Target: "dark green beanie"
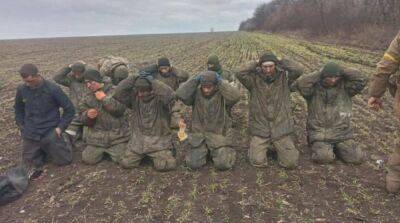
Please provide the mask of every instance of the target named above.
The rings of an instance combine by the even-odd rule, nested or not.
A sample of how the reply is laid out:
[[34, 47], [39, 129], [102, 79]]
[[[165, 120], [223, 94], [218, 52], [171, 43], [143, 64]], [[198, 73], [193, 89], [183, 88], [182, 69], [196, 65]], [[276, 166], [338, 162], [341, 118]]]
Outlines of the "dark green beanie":
[[322, 78], [327, 77], [335, 77], [340, 76], [341, 69], [339, 65], [333, 62], [328, 62], [323, 68], [321, 72], [321, 76]]
[[83, 73], [85, 70], [85, 66], [84, 64], [80, 62], [75, 62], [77, 63], [72, 64], [71, 68], [72, 72], [81, 73]]
[[222, 68], [221, 67], [218, 56], [214, 55], [212, 55], [208, 57], [207, 65], [213, 65], [213, 67], [208, 70], [217, 71], [218, 71]]
[[38, 68], [33, 64], [25, 64], [20, 68], [19, 73], [21, 75], [37, 75], [38, 73]]
[[165, 57], [161, 57], [163, 58], [159, 58], [157, 63], [158, 67], [165, 66], [171, 67], [169, 66], [171, 66], [170, 63], [169, 59]]
[[124, 65], [121, 65], [119, 66], [114, 69], [114, 73], [113, 77], [117, 79], [122, 80], [128, 77], [129, 73], [129, 69]]
[[259, 65], [260, 65], [265, 62], [275, 62], [273, 63], [277, 64], [279, 60], [278, 59], [275, 54], [271, 52], [266, 52], [268, 53], [264, 53], [260, 58], [259, 61]]
[[89, 70], [86, 70], [83, 74], [84, 79], [87, 80], [94, 81], [99, 83], [103, 83], [103, 79], [100, 73], [96, 70], [92, 69], [87, 69]]
[[150, 81], [143, 77], [140, 77], [136, 79], [135, 84], [136, 89], [140, 91], [151, 91], [152, 89], [152, 87]]

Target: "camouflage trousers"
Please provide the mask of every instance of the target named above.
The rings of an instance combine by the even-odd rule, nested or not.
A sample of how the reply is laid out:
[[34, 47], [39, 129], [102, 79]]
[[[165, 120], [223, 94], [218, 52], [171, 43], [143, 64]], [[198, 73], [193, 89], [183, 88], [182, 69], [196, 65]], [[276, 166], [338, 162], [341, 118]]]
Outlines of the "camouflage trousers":
[[299, 153], [293, 142], [292, 138], [290, 136], [286, 136], [278, 140], [272, 142], [271, 139], [257, 136], [253, 136], [251, 139], [250, 146], [248, 153], [250, 163], [254, 166], [259, 167], [263, 167], [267, 166], [268, 159], [267, 158], [267, 152], [270, 148], [277, 153], [277, 158], [280, 166], [284, 167], [289, 169], [297, 167], [298, 163]]
[[132, 151], [128, 149], [124, 154], [121, 163], [122, 167], [127, 168], [135, 168], [140, 166], [140, 164], [141, 160], [147, 156], [148, 157], [153, 161], [154, 167], [156, 170], [161, 171], [167, 171], [175, 169], [177, 165], [175, 157], [172, 154], [171, 150], [164, 150], [153, 152], [143, 154], [139, 154]]
[[87, 145], [85, 149], [83, 150], [82, 155], [82, 159], [86, 164], [93, 165], [98, 163], [103, 160], [103, 159], [105, 155], [109, 155], [112, 161], [120, 164], [121, 163], [121, 159], [124, 154], [127, 147], [127, 143], [121, 143], [107, 147], [104, 147], [92, 145]]
[[197, 169], [203, 166], [207, 163], [207, 157], [209, 153], [216, 169], [221, 170], [227, 170], [231, 169], [234, 165], [236, 158], [236, 151], [229, 147], [212, 148], [208, 147], [206, 143], [204, 142], [198, 146], [190, 148], [185, 158], [186, 165], [191, 169]]
[[312, 156], [311, 155], [312, 160], [316, 162], [321, 164], [333, 162], [337, 156], [345, 162], [353, 164], [361, 164], [364, 159], [364, 152], [357, 145], [353, 139], [349, 139], [341, 142], [335, 143], [322, 142], [318, 141], [317, 142], [313, 142], [311, 146]]
[[386, 188], [388, 192], [393, 193], [400, 191], [400, 148], [397, 148], [393, 153], [389, 155], [388, 164], [387, 162], [388, 168], [388, 172], [386, 176]]

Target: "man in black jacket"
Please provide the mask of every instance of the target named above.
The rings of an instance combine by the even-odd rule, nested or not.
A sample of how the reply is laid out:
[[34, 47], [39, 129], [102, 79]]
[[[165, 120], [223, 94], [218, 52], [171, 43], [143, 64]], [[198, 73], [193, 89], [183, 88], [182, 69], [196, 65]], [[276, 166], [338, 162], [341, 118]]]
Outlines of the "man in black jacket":
[[[39, 74], [36, 66], [32, 64], [24, 64], [19, 71], [24, 83], [17, 88], [14, 107], [16, 123], [20, 130], [23, 140], [23, 161], [27, 164], [39, 168], [44, 165], [47, 157], [50, 156], [56, 164], [61, 166], [70, 164], [72, 160], [72, 151], [64, 139], [64, 131], [68, 126], [74, 117], [75, 111], [74, 106], [65, 93], [55, 84], [46, 80]], [[60, 113], [60, 107], [63, 111], [62, 116]]]

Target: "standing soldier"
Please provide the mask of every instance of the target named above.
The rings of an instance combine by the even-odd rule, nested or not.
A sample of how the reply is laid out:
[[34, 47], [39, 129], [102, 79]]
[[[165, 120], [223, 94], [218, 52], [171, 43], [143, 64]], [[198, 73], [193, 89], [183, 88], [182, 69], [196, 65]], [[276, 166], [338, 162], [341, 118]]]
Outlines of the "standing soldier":
[[220, 78], [227, 80], [231, 85], [236, 86], [236, 79], [233, 73], [233, 72], [223, 69], [220, 63], [218, 56], [214, 55], [212, 55], [208, 57], [207, 64], [207, 70], [216, 72], [217, 73], [222, 77]]
[[[61, 85], [69, 88], [69, 93], [70, 99], [76, 109], [80, 101], [88, 91], [84, 83], [83, 74], [85, 70], [85, 63], [81, 61], [72, 64], [61, 69], [53, 78], [55, 82]], [[75, 117], [70, 124], [65, 132], [71, 137], [71, 141], [74, 145], [77, 140], [81, 139], [83, 128], [82, 123], [81, 123], [77, 112]]]
[[103, 83], [103, 79], [100, 73], [96, 70], [88, 69], [83, 74], [86, 86], [91, 91], [80, 102], [78, 107], [84, 128], [83, 136], [87, 145], [82, 154], [82, 159], [85, 163], [93, 165], [101, 161], [104, 155], [108, 154], [112, 160], [117, 163], [121, 163], [121, 158], [125, 151], [127, 143], [129, 139], [129, 126], [124, 114], [126, 109], [124, 105], [120, 103], [111, 97], [111, 96], [115, 87], [108, 83]]
[[[368, 106], [375, 110], [379, 110], [383, 108], [381, 98], [384, 94], [388, 87], [391, 92], [395, 99], [395, 111], [398, 118], [400, 118], [400, 94], [399, 87], [400, 81], [394, 77], [392, 81], [392, 75], [396, 73], [399, 69], [400, 63], [400, 33], [398, 33], [394, 40], [391, 43], [389, 47], [381, 60], [377, 65], [377, 73], [373, 75], [371, 82], [369, 91], [370, 97], [368, 101]], [[394, 193], [399, 191], [400, 187], [400, 148], [398, 147], [389, 157], [388, 166], [390, 167], [386, 176], [386, 187], [389, 192]]]
[[112, 56], [112, 55], [101, 59], [98, 64], [98, 69], [105, 80], [106, 83], [109, 82], [116, 86], [121, 81], [127, 77], [128, 77], [129, 73], [129, 62], [127, 59], [120, 57]]
[[[32, 64], [24, 64], [19, 71], [19, 72], [25, 84], [18, 86], [14, 106], [16, 123], [20, 130], [23, 140], [23, 153], [22, 155], [24, 163], [31, 167], [40, 169], [45, 163], [46, 157], [50, 156], [57, 165], [67, 165], [71, 163], [72, 159], [72, 152], [70, 147], [65, 142], [63, 133], [74, 117], [75, 111], [72, 103], [58, 85], [44, 79], [38, 72], [38, 68]], [[64, 111], [60, 116], [60, 107]]]
[[192, 124], [192, 128], [189, 137], [189, 143], [191, 147], [186, 156], [186, 163], [189, 168], [193, 169], [197, 169], [206, 164], [209, 152], [216, 168], [220, 170], [227, 170], [233, 167], [236, 158], [236, 154], [231, 145], [232, 139], [227, 138], [231, 125], [230, 109], [240, 100], [240, 94], [239, 90], [232, 86], [225, 80], [221, 80], [221, 78], [215, 71], [207, 71], [193, 77], [187, 82], [182, 85], [177, 91], [177, 97], [187, 105], [193, 107]]
[[335, 160], [334, 148], [337, 152], [337, 154], [344, 162], [355, 164], [359, 164], [363, 161], [364, 155], [363, 151], [357, 145], [353, 138], [353, 133], [351, 125], [352, 107], [352, 97], [361, 92], [366, 84], [366, 78], [357, 70], [349, 68], [344, 68], [333, 62], [329, 62], [324, 66], [322, 70], [300, 77], [293, 85], [307, 101], [308, 109], [308, 119], [307, 123], [308, 139], [312, 152], [312, 159], [318, 163], [329, 163]]
[[250, 91], [250, 102], [249, 125], [251, 137], [249, 156], [250, 163], [255, 166], [264, 167], [267, 165], [267, 151], [271, 144], [277, 153], [279, 164], [286, 168], [293, 168], [297, 166], [298, 162], [299, 153], [291, 137], [294, 132], [294, 125], [290, 97], [291, 91], [289, 85], [303, 73], [302, 67], [289, 60], [280, 60], [272, 53], [267, 53], [262, 55], [258, 62], [254, 62], [244, 68], [237, 73], [237, 79]]
[[128, 168], [138, 167], [142, 159], [147, 156], [152, 159], [155, 169], [161, 171], [167, 171], [176, 168], [176, 160], [171, 151], [172, 147], [170, 127], [171, 111], [174, 101], [175, 95], [172, 89], [160, 81], [154, 79], [148, 75], [131, 75], [120, 83], [117, 88], [114, 97], [133, 111], [130, 117], [131, 129], [131, 137], [128, 144], [128, 148], [122, 160], [123, 167]]

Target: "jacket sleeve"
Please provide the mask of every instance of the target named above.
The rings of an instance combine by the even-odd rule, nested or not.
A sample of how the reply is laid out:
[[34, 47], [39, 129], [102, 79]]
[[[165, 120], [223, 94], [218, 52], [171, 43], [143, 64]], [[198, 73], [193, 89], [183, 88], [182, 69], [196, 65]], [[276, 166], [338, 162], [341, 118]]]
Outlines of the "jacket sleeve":
[[114, 90], [112, 97], [129, 108], [132, 108], [132, 104], [133, 96], [135, 79], [139, 76], [135, 74], [136, 75], [131, 75], [126, 78], [120, 82], [116, 88]]
[[66, 87], [69, 87], [71, 85], [72, 79], [68, 74], [71, 72], [71, 68], [67, 67], [65, 67], [63, 68], [57, 72], [53, 78], [55, 82]]
[[292, 84], [292, 88], [293, 90], [297, 90], [304, 98], [308, 98], [312, 96], [314, 93], [315, 88], [315, 84], [320, 80], [320, 72], [318, 71], [312, 73], [304, 75], [299, 78]]
[[21, 129], [22, 129], [24, 125], [25, 107], [25, 103], [24, 103], [21, 91], [21, 87], [18, 87], [15, 99], [14, 109], [15, 115], [15, 119], [17, 126]]
[[253, 77], [256, 72], [257, 63], [255, 62], [249, 63], [251, 64], [246, 65], [237, 72], [236, 73], [236, 78], [249, 90], [253, 88]]
[[106, 111], [115, 117], [120, 117], [124, 115], [126, 108], [126, 106], [112, 97], [112, 94], [110, 94], [106, 96], [106, 97], [102, 102], [102, 106], [104, 109]]
[[389, 79], [391, 75], [395, 73], [399, 70], [400, 60], [400, 32], [391, 43], [380, 62], [377, 65], [377, 69], [376, 73], [372, 77], [370, 83], [369, 92], [370, 96], [375, 97], [382, 97], [385, 92], [388, 86]]
[[227, 106], [230, 107], [234, 106], [240, 99], [240, 90], [235, 87], [229, 84], [230, 83], [226, 80], [221, 80], [221, 81], [219, 84], [219, 89], [224, 99]]
[[58, 126], [61, 130], [65, 130], [71, 122], [73, 119], [75, 115], [75, 109], [72, 103], [68, 97], [62, 90], [59, 86], [55, 86], [53, 93], [54, 97], [57, 102], [58, 106], [62, 108], [63, 110], [62, 116], [59, 122]]
[[285, 58], [280, 61], [280, 62], [283, 69], [288, 72], [287, 76], [289, 81], [289, 85], [290, 85], [298, 78], [302, 75], [304, 71], [304, 67], [300, 64], [292, 60]]
[[345, 88], [349, 95], [352, 97], [359, 93], [363, 90], [366, 85], [367, 81], [366, 76], [362, 75], [360, 71], [352, 68], [343, 68], [342, 71], [342, 75], [344, 79], [345, 83]]
[[153, 90], [155, 94], [159, 99], [163, 106], [171, 110], [173, 105], [174, 105], [175, 99], [175, 92], [169, 86], [165, 84], [160, 81], [156, 80], [152, 80], [151, 82], [152, 84]]
[[195, 78], [198, 76], [194, 75], [196, 76], [191, 77], [188, 81], [182, 84], [176, 91], [176, 97], [184, 103], [185, 105], [192, 106], [194, 103], [196, 93], [199, 83], [199, 81]]
[[176, 75], [179, 81], [179, 83], [181, 83], [185, 82], [189, 79], [189, 75], [188, 72], [178, 69], [176, 69]]

